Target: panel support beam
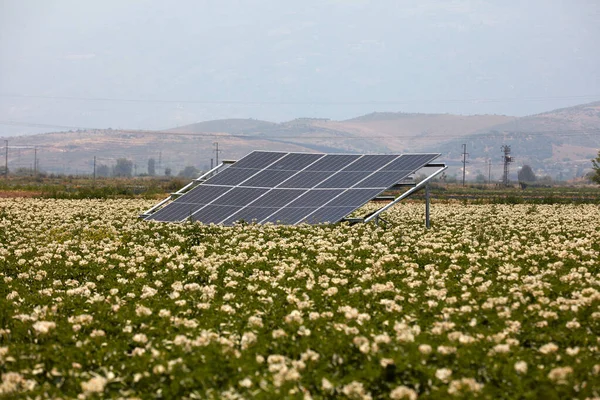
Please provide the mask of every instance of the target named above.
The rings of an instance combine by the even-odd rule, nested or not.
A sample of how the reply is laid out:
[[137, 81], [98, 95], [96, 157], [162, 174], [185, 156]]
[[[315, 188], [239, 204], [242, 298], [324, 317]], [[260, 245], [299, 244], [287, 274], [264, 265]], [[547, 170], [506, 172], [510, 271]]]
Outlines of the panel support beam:
[[429, 183], [426, 183], [425, 188], [425, 199], [426, 203], [425, 214], [425, 224], [427, 229], [431, 228], [430, 227], [430, 200]]

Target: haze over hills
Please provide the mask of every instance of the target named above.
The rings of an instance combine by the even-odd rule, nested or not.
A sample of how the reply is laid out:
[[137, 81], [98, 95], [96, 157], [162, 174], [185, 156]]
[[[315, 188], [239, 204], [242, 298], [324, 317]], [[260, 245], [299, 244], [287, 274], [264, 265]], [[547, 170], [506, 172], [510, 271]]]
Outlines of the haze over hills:
[[538, 174], [547, 174], [565, 179], [580, 175], [591, 166], [590, 160], [600, 147], [600, 101], [519, 118], [505, 115], [481, 115], [467, 116], [447, 114], [389, 113], [373, 113], [342, 121], [310, 118], [301, 118], [281, 123], [250, 119], [233, 119], [206, 121], [162, 131], [107, 130], [80, 130], [14, 137], [10, 137], [9, 168], [33, 168], [33, 146], [38, 146], [37, 154], [40, 170], [70, 173], [91, 173], [94, 155], [98, 164], [112, 165], [118, 157], [134, 160], [138, 173], [145, 173], [149, 157], [158, 162], [159, 173], [167, 166], [176, 173], [190, 164], [204, 170], [211, 166], [211, 158], [215, 159], [215, 142], [219, 143], [221, 159], [237, 159], [255, 149], [290, 151], [364, 153], [441, 152], [443, 160], [453, 167], [448, 173], [455, 174], [462, 158], [462, 144], [466, 143], [470, 163], [467, 169], [472, 178], [477, 173], [487, 172], [487, 162], [491, 159], [493, 175], [500, 176], [501, 145], [511, 145], [517, 166], [530, 163]]
[[[252, 117], [279, 123], [298, 117], [329, 118], [339, 121], [376, 111], [393, 111], [462, 114], [502, 114], [520, 116], [598, 99], [600, 54], [598, 50], [600, 2], [593, 0], [567, 2], [559, 0], [498, 1], [442, 0], [306, 0], [299, 2], [268, 0], [177, 1], [177, 5], [158, 0], [121, 1], [26, 0], [0, 2], [0, 120], [72, 126], [126, 128], [157, 130], [213, 119]], [[25, 129], [3, 125], [1, 135], [23, 134]], [[27, 133], [43, 133], [39, 128], [28, 126]]]

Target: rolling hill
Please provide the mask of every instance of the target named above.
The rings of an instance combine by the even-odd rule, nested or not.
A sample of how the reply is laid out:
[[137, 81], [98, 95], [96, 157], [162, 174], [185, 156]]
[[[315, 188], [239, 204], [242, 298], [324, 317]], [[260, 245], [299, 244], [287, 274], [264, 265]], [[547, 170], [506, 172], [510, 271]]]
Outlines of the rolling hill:
[[487, 172], [489, 159], [492, 164], [493, 175], [499, 176], [502, 145], [511, 145], [517, 166], [529, 163], [538, 174], [548, 174], [566, 179], [583, 173], [600, 147], [600, 101], [519, 118], [502, 115], [476, 115], [428, 114], [377, 112], [342, 121], [302, 118], [280, 123], [250, 119], [234, 119], [207, 121], [161, 131], [114, 130], [83, 130], [14, 137], [10, 137], [9, 167], [13, 170], [17, 168], [33, 168], [34, 158], [38, 160], [40, 170], [62, 173], [91, 173], [95, 156], [97, 164], [113, 165], [118, 157], [132, 159], [139, 174], [146, 171], [148, 159], [155, 158], [160, 173], [167, 167], [176, 173], [189, 164], [207, 170], [215, 156], [213, 143], [218, 142], [220, 150], [219, 159], [236, 159], [256, 149], [313, 152], [377, 153], [396, 152], [441, 152], [443, 160], [453, 167], [448, 173], [456, 174], [462, 158], [462, 143], [467, 144], [469, 159], [468, 171], [470, 175]]

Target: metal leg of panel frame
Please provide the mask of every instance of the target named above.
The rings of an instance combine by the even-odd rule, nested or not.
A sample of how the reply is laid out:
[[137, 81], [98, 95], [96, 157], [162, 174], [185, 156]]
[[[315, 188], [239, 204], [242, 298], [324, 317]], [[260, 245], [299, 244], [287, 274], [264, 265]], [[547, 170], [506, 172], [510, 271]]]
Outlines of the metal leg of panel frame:
[[431, 228], [430, 227], [430, 199], [429, 184], [428, 182], [425, 186], [425, 199], [426, 203], [425, 208], [425, 224], [427, 229]]

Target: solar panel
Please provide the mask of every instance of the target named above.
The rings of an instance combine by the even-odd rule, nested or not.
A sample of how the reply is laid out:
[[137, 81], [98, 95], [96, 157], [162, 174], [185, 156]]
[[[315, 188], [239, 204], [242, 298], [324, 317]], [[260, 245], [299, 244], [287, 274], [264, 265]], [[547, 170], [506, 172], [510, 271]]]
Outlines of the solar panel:
[[337, 222], [382, 192], [437, 158], [440, 154], [371, 155], [354, 155], [255, 151], [200, 184], [154, 213], [146, 217], [147, 221], [180, 222], [188, 219], [201, 222], [230, 225], [240, 221], [263, 223], [271, 222], [284, 224]]

